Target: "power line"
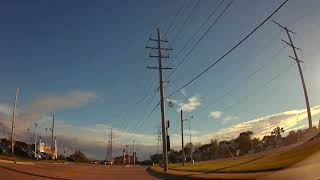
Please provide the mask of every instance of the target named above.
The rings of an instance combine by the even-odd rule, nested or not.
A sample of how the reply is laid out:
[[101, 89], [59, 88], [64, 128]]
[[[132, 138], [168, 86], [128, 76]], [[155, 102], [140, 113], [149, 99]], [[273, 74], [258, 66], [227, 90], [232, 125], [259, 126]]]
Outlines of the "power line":
[[[203, 27], [211, 18], [221, 6], [225, 0], [222, 0], [218, 5], [217, 7], [213, 9], [213, 10], [209, 15], [207, 18], [196, 31], [194, 31], [192, 35], [184, 45], [182, 49], [172, 58], [175, 59], [184, 51], [184, 50], [191, 41], [195, 36], [195, 35], [199, 33], [199, 32]], [[173, 62], [172, 60], [172, 63], [169, 65], [171, 66]]]
[[143, 109], [145, 110], [141, 112], [140, 117], [138, 122], [137, 122], [135, 127], [131, 129], [126, 129], [130, 132], [134, 132], [134, 131], [141, 123], [142, 122], [143, 122], [145, 118], [144, 118], [146, 114], [146, 112], [150, 106], [153, 101], [154, 97], [156, 96], [156, 92], [155, 92], [150, 100], [147, 104], [147, 107]]
[[249, 95], [244, 96], [236, 101], [235, 103], [224, 108], [222, 111], [225, 112], [229, 110], [236, 105], [240, 104], [244, 101], [251, 97], [252, 97], [257, 94], [266, 87], [270, 84], [275, 80], [282, 76], [284, 74], [288, 72], [292, 68], [293, 64], [292, 64], [285, 69], [281, 71], [274, 76], [268, 81], [261, 86], [257, 88], [251, 93], [247, 94]]
[[[251, 98], [258, 94], [271, 84], [274, 81], [279, 78], [290, 70], [293, 66], [293, 64], [291, 64], [288, 66], [283, 70], [278, 73], [270, 79], [260, 86], [256, 88], [255, 89], [255, 90], [248, 94], [239, 98], [236, 102], [228, 106], [226, 106], [220, 111], [225, 112], [226, 112], [233, 108], [234, 108], [235, 105], [237, 105], [241, 104], [250, 98]], [[237, 114], [233, 114], [233, 115], [237, 115], [240, 113], [235, 113]], [[199, 114], [198, 112], [197, 114]]]
[[203, 70], [197, 75], [185, 84], [176, 90], [174, 91], [166, 97], [170, 97], [184, 88], [189, 85], [194, 81], [201, 77], [201, 76], [207, 72], [217, 64], [221, 61], [228, 55], [232, 52], [238, 47], [245, 41], [261, 27], [266, 22], [277, 12], [289, 1], [287, 0], [285, 0], [282, 4], [265, 19], [257, 26], [247, 35], [237, 43], [228, 51], [225, 54], [212, 64]]
[[[142, 122], [140, 121], [144, 122], [144, 121], [149, 119], [153, 113], [157, 108], [160, 104], [159, 102], [150, 112], [149, 114], [148, 112], [148, 116], [147, 114], [146, 118], [143, 119], [142, 117], [138, 123], [139, 124]], [[128, 140], [128, 141], [132, 141], [130, 140], [135, 137], [135, 135], [132, 135]], [[140, 125], [139, 128], [141, 127]]]
[[165, 35], [166, 36], [168, 32], [169, 32], [173, 25], [177, 17], [180, 13], [183, 8], [184, 7], [187, 0], [184, 0], [181, 4], [179, 9], [177, 11], [175, 15], [170, 24], [165, 32], [164, 36]]
[[229, 7], [231, 6], [234, 1], [235, 0], [231, 0], [219, 15], [208, 28], [202, 36], [198, 40], [193, 46], [185, 55], [178, 63], [175, 67], [173, 71], [168, 75], [168, 79], [171, 76], [186, 59], [191, 53], [198, 45], [207, 34], [215, 25], [220, 19], [224, 14]]
[[178, 30], [178, 31], [172, 41], [172, 44], [174, 44], [177, 38], [181, 32], [184, 27], [193, 15], [198, 7], [200, 3], [200, 0], [198, 0], [192, 9], [190, 13]]
[[[275, 58], [281, 54], [281, 52], [286, 48], [284, 47], [280, 49], [274, 54], [274, 55], [267, 59], [270, 59], [270, 61], [268, 61], [263, 64], [261, 64], [243, 80], [242, 81], [241, 83], [239, 80], [239, 84], [243, 85], [244, 83], [248, 83], [250, 79], [256, 75], [263, 69], [268, 65], [272, 65], [270, 64], [278, 58]], [[208, 108], [209, 107], [218, 103], [219, 101], [220, 100], [228, 95], [234, 91], [235, 91], [237, 86], [234, 86], [224, 90], [225, 93], [223, 95], [216, 98], [212, 101], [210, 101], [214, 103], [210, 103], [199, 111], [194, 114], [198, 114], [202, 112]]]

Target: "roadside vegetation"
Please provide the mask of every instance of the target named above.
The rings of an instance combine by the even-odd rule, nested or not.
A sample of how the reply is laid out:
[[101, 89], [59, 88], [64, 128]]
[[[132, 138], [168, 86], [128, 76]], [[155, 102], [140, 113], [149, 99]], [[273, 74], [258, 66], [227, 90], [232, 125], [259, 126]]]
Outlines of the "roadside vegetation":
[[[218, 143], [216, 140], [212, 140], [209, 144], [195, 146], [192, 155], [191, 152], [192, 145], [187, 143], [185, 149], [187, 161], [183, 167], [182, 162], [182, 151], [170, 151], [169, 160], [170, 160], [169, 169], [173, 170], [194, 172], [211, 173], [232, 173], [255, 172], [259, 172], [283, 169], [303, 160], [314, 153], [320, 150], [320, 139], [317, 135], [311, 139], [310, 138], [320, 132], [317, 128], [295, 131], [290, 131], [286, 137], [283, 137], [284, 129], [277, 126], [269, 135], [264, 136], [261, 140], [252, 136], [254, 134], [250, 131], [240, 133], [238, 137], [229, 141], [222, 141]], [[161, 163], [161, 154], [156, 154], [151, 156], [151, 160], [155, 163]], [[192, 157], [195, 161], [195, 163], [190, 162]]]

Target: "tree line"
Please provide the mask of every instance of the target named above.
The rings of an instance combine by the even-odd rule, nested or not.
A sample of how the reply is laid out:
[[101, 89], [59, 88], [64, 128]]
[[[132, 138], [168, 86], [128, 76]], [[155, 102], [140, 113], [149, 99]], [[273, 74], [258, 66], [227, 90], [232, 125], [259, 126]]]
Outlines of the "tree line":
[[[211, 139], [209, 143], [205, 144], [197, 144], [187, 143], [184, 148], [187, 162], [193, 160], [197, 161], [214, 160], [220, 158], [226, 158], [245, 155], [246, 154], [255, 153], [275, 148], [292, 144], [297, 143], [304, 135], [307, 131], [306, 130], [290, 131], [286, 137], [282, 137], [285, 131], [282, 127], [276, 127], [269, 134], [264, 136], [260, 139], [261, 138], [254, 137], [254, 132], [250, 131], [241, 132], [237, 138], [226, 141], [222, 141], [218, 142], [217, 139]], [[178, 151], [170, 149], [168, 158], [170, 163], [177, 163], [182, 162], [182, 150]], [[150, 156], [150, 160], [154, 163], [161, 163], [162, 154], [154, 154]]]

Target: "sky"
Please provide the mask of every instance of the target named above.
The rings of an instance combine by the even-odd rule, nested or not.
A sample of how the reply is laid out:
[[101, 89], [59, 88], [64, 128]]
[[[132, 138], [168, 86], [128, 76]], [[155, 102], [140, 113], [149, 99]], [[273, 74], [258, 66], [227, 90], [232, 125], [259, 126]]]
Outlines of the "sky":
[[[34, 123], [38, 122], [40, 135], [46, 137], [45, 128], [50, 128], [53, 113], [56, 119], [56, 134], [59, 148], [66, 146], [70, 154], [76, 149], [82, 150], [91, 157], [100, 159], [105, 158], [109, 130], [113, 128], [115, 155], [121, 154], [121, 148], [135, 139], [138, 157], [145, 159], [151, 153], [159, 152], [157, 132], [160, 126], [160, 113], [159, 107], [152, 111], [159, 101], [158, 82], [158, 71], [146, 68], [146, 66], [157, 66], [157, 60], [149, 57], [151, 50], [144, 47], [157, 45], [147, 39], [156, 37], [157, 27], [166, 43], [162, 43], [163, 47], [174, 48], [165, 52], [171, 58], [163, 60], [164, 66], [174, 68], [164, 71], [165, 82], [165, 95], [171, 94], [224, 54], [236, 43], [244, 37], [279, 6], [284, 1], [278, 0], [263, 1], [237, 0], [176, 0], [98, 1], [71, 0], [46, 1], [35, 0], [29, 1], [18, 0], [10, 1], [5, 0], [0, 2], [0, 85], [0, 120], [4, 128], [1, 137], [9, 137], [9, 129], [11, 125], [12, 109], [16, 87], [20, 88], [18, 99], [15, 131], [18, 139], [27, 141], [27, 128], [31, 130], [29, 137], [34, 137]], [[252, 130], [257, 138], [267, 134], [275, 127], [280, 126], [285, 128], [286, 132], [307, 126], [304, 96], [296, 63], [288, 57], [293, 55], [292, 50], [283, 43], [280, 39], [288, 40], [285, 32], [269, 20], [239, 47], [201, 77], [166, 100], [173, 103], [173, 107], [166, 106], [166, 115], [170, 123], [169, 133], [172, 147], [179, 151], [180, 125], [180, 109], [184, 110], [186, 136], [189, 136], [188, 124], [194, 143], [205, 143], [214, 138], [220, 140], [235, 138], [242, 131]], [[320, 2], [316, 0], [289, 0], [272, 18], [297, 33], [293, 38], [294, 44], [302, 50], [298, 52], [299, 59], [303, 60], [302, 67], [309, 95], [314, 125], [318, 125], [320, 117], [320, 98], [317, 94], [320, 90], [319, 57], [320, 24], [318, 20], [320, 15]], [[218, 10], [208, 19], [209, 13]], [[213, 22], [212, 28], [204, 34]], [[219, 17], [224, 8], [225, 12]], [[177, 66], [182, 59], [182, 64]]]

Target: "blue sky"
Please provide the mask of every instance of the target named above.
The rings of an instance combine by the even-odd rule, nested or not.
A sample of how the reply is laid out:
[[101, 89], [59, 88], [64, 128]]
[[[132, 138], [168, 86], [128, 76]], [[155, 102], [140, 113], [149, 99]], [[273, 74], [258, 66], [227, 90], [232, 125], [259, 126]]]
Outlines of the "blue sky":
[[[173, 25], [164, 37], [170, 42], [166, 45], [175, 49], [170, 52], [171, 59], [165, 61], [165, 66], [175, 66], [214, 20], [221, 9], [215, 14], [194, 38], [180, 56], [175, 56], [210, 13], [222, 1], [201, 0], [188, 22], [180, 28], [198, 1], [193, 0], [159, 1], [154, 0], [124, 1], [19, 1], [2, 1], [0, 15], [0, 57], [1, 61], [0, 72], [0, 107], [10, 107], [16, 87], [22, 88], [18, 105], [21, 115], [17, 122], [29, 122], [24, 126], [19, 128], [31, 127], [34, 121], [43, 121], [43, 127], [49, 126], [51, 113], [55, 113], [58, 120], [75, 132], [98, 128], [97, 140], [105, 138], [104, 127], [113, 127], [119, 131], [117, 141], [121, 144], [126, 144], [132, 135], [139, 144], [157, 144], [155, 133], [160, 121], [159, 108], [146, 120], [147, 115], [158, 102], [159, 95], [152, 92], [157, 87], [158, 75], [157, 71], [145, 69], [149, 65], [155, 65], [157, 61], [149, 58], [149, 51], [145, 47], [148, 38], [155, 35], [157, 26], [164, 33], [183, 2], [184, 6]], [[286, 34], [269, 20], [265, 25], [221, 63], [195, 82], [171, 98], [177, 105], [173, 108], [166, 107], [168, 119], [172, 122], [170, 132], [173, 136], [179, 133], [179, 115], [177, 109], [187, 107], [185, 117], [195, 116], [192, 120], [192, 129], [196, 137], [220, 131], [251, 120], [293, 110], [302, 110], [305, 106], [301, 84], [296, 66], [288, 57], [293, 52], [281, 43], [281, 38], [287, 39]], [[189, 80], [195, 75], [222, 55], [266, 17], [282, 2], [278, 0], [264, 1], [235, 0], [222, 17], [170, 78], [165, 90], [167, 95]], [[312, 108], [320, 104], [320, 97], [316, 95], [320, 91], [319, 79], [320, 57], [318, 44], [320, 31], [319, 14], [320, 3], [316, 0], [301, 1], [297, 0], [290, 0], [273, 18], [298, 33], [293, 39], [296, 45], [304, 51], [298, 55], [305, 61], [303, 67]], [[147, 134], [155, 139], [147, 143], [137, 134]], [[32, 111], [38, 114], [27, 121], [23, 113]], [[150, 94], [138, 105], [133, 104], [146, 94]], [[247, 81], [247, 76], [263, 67]], [[278, 73], [282, 74], [264, 87]], [[226, 0], [221, 7], [225, 7], [230, 0]], [[233, 89], [230, 93], [223, 97], [228, 89]], [[320, 116], [314, 115], [314, 122], [318, 120]], [[129, 133], [128, 137], [122, 138], [123, 133]], [[166, 70], [166, 75], [172, 70]], [[66, 132], [60, 132], [66, 136]]]

